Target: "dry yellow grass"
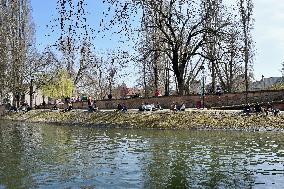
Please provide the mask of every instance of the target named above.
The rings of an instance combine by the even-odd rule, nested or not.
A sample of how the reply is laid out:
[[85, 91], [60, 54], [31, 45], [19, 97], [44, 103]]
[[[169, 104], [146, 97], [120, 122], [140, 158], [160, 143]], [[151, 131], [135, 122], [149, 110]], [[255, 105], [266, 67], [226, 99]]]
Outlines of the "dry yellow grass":
[[99, 112], [91, 113], [79, 111], [65, 112], [41, 111], [33, 111], [25, 113], [11, 113], [2, 117], [2, 119], [19, 121], [34, 122], [57, 123], [63, 124], [84, 125], [104, 126], [126, 128], [146, 128], [169, 129], [219, 129], [242, 130], [284, 130], [284, 115], [281, 114], [275, 117], [271, 115], [267, 116], [259, 115], [244, 116], [239, 114], [227, 112], [201, 111], [178, 112], [144, 113], [130, 112], [126, 113], [116, 112]]

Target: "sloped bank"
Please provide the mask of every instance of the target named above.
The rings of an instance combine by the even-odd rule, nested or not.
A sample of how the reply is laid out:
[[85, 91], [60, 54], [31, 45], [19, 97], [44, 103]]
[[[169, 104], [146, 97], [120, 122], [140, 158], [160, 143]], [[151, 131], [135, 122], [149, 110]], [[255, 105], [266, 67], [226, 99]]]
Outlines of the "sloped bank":
[[212, 130], [233, 130], [256, 131], [284, 131], [284, 115], [280, 114], [278, 117], [257, 115], [245, 116], [239, 115], [238, 113], [214, 111], [199, 111], [177, 112], [158, 112], [153, 113], [149, 112], [142, 113], [132, 112], [123, 113], [119, 112], [100, 112], [90, 113], [81, 111], [63, 112], [41, 111], [31, 111], [26, 113], [10, 113], [0, 118], [3, 120], [7, 120], [31, 122], [55, 123], [59, 124], [79, 126], [86, 126], [111, 127], [118, 128], [145, 128], [168, 129], [196, 129], [201, 130], [205, 129]]

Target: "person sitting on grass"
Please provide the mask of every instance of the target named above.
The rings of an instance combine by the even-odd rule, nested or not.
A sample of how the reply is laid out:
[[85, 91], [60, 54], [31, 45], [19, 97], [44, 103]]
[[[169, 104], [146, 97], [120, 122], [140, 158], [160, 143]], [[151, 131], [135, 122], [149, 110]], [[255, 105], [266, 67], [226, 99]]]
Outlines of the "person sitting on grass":
[[145, 111], [145, 104], [143, 103], [139, 106], [138, 110], [141, 111]]
[[179, 107], [179, 111], [185, 111], [186, 108], [184, 103], [181, 103], [183, 104]]
[[66, 99], [65, 97], [66, 109], [65, 107], [64, 112], [70, 111], [74, 108], [73, 107], [72, 103], [69, 97], [67, 97]]
[[180, 105], [176, 105], [176, 111], [185, 111], [185, 104], [183, 103]]
[[96, 105], [96, 100], [93, 100], [93, 102], [91, 97], [89, 97], [88, 102], [88, 110], [89, 112], [93, 112], [98, 110], [98, 107]]
[[90, 95], [87, 102], [88, 102], [88, 111], [92, 112], [93, 110], [93, 103], [92, 98]]
[[55, 101], [54, 107], [53, 105], [52, 110], [59, 110], [58, 105], [59, 103], [57, 99]]
[[24, 107], [25, 105], [25, 112], [28, 112], [32, 110], [32, 109], [28, 103], [25, 103]]
[[32, 110], [32, 109], [27, 103], [26, 108], [27, 113], [28, 112]]
[[176, 106], [175, 102], [173, 102], [170, 107], [170, 110], [175, 111], [177, 111], [177, 104]]
[[270, 111], [271, 112], [273, 113], [273, 109], [272, 105], [268, 102], [266, 106], [266, 108], [264, 108], [264, 111], [266, 115], [267, 117]]
[[117, 111], [121, 111], [123, 108], [121, 104], [119, 103], [117, 106]]
[[73, 108], [73, 106], [70, 100], [68, 103], [68, 106], [67, 111], [71, 111]]
[[127, 111], [127, 107], [123, 102], [122, 106], [122, 110], [120, 111], [125, 112]]
[[266, 114], [267, 116], [270, 111], [274, 116], [277, 116], [280, 112], [280, 110], [274, 107], [273, 107], [271, 103], [268, 103], [267, 106], [266, 110]]
[[152, 105], [148, 103], [146, 103], [145, 108], [146, 111], [151, 111], [152, 109]]
[[28, 105], [29, 106], [27, 102], [25, 101], [26, 102], [22, 103], [21, 107], [18, 109], [21, 111], [26, 112], [27, 110]]
[[259, 114], [260, 113], [262, 112], [262, 109], [259, 103], [256, 103], [254, 107], [255, 111], [255, 113]]
[[248, 115], [251, 113], [251, 108], [250, 104], [247, 104], [244, 108], [244, 112], [247, 116]]
[[16, 106], [15, 105], [12, 105], [11, 107], [10, 105], [9, 112], [17, 112], [18, 110]]
[[94, 99], [92, 106], [93, 111], [97, 111], [98, 109], [97, 104], [96, 106], [96, 101]]
[[54, 107], [53, 105], [52, 110], [58, 110], [59, 109], [57, 105], [58, 104], [54, 104]]
[[158, 110], [162, 110], [161, 106], [158, 101], [155, 106], [155, 109]]
[[154, 111], [158, 110], [155, 105], [156, 104], [151, 104], [152, 110], [153, 111]]
[[276, 108], [273, 108], [272, 112], [274, 116], [277, 116], [280, 112], [280, 110]]

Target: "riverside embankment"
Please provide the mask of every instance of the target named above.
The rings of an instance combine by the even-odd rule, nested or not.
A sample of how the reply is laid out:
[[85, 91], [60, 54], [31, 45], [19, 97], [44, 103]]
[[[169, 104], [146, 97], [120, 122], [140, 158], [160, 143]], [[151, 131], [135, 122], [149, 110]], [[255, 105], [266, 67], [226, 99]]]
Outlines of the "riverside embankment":
[[1, 117], [0, 119], [25, 122], [34, 122], [51, 123], [78, 126], [89, 126], [117, 128], [143, 128], [166, 129], [190, 129], [205, 130], [203, 129], [212, 130], [233, 130], [256, 131], [284, 131], [284, 115], [282, 114], [275, 116], [270, 115], [266, 116], [262, 115], [255, 115], [245, 116], [236, 111], [192, 110], [184, 112], [156, 111], [158, 112], [144, 112], [130, 111], [126, 113], [111, 111], [100, 111], [92, 113], [85, 111], [78, 110], [69, 112], [61, 112], [42, 110], [34, 110], [29, 112], [9, 113]]

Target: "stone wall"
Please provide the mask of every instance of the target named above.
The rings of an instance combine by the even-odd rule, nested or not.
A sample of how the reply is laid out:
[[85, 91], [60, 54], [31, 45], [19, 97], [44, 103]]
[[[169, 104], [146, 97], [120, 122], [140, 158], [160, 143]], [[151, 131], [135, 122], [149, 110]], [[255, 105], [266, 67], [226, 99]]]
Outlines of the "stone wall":
[[[136, 99], [118, 100], [105, 100], [97, 102], [98, 107], [102, 108], [111, 109], [116, 107], [118, 103], [125, 103], [128, 108], [138, 108], [141, 103], [155, 103], [159, 102], [163, 108], [169, 108], [172, 103], [176, 103], [178, 104], [185, 103], [187, 108], [195, 108], [199, 104], [200, 104], [202, 100], [200, 96], [194, 95], [190, 95], [188, 96], [180, 96], [156, 97], [145, 99], [140, 98]], [[206, 95], [204, 101], [205, 107], [209, 108], [213, 107], [230, 106], [244, 104], [246, 103], [246, 93], [231, 93], [229, 94], [222, 94], [221, 96], [213, 95]], [[282, 91], [267, 91], [249, 92], [247, 97], [249, 103], [257, 103], [255, 102], [261, 103], [266, 102], [279, 101], [284, 99], [284, 90]]]
[[[97, 101], [97, 106], [101, 109], [116, 109], [118, 103], [122, 104], [123, 103], [130, 109], [137, 109], [141, 103], [148, 103], [152, 104], [152, 103], [156, 104], [158, 102], [164, 108], [169, 108], [173, 102], [178, 104], [185, 103], [187, 108], [195, 108], [198, 104], [200, 105], [202, 100], [200, 96], [194, 95], [189, 95], [187, 96], [166, 96], [147, 98], [139, 98], [120, 100], [105, 100]], [[221, 107], [228, 106], [241, 105], [246, 103], [246, 93], [232, 93], [228, 94], [222, 94], [221, 96], [213, 95], [206, 95], [204, 103], [205, 107], [209, 108], [214, 107]], [[261, 103], [284, 100], [284, 90], [279, 91], [256, 91], [248, 93], [248, 102], [251, 103], [257, 103], [255, 102]], [[87, 102], [80, 102], [72, 104], [75, 109], [87, 109], [88, 105]], [[283, 110], [284, 110], [284, 106], [278, 106]], [[64, 105], [60, 105], [59, 108], [64, 108]]]

